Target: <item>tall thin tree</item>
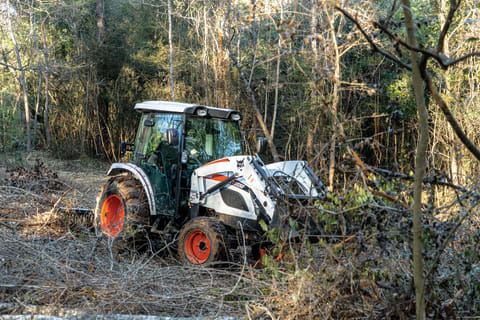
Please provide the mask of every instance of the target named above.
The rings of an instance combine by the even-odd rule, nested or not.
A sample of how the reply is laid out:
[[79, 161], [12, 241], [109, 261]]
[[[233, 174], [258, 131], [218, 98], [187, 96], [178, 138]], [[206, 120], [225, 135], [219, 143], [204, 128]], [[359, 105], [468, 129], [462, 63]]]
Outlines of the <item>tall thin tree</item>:
[[18, 43], [12, 26], [11, 7], [10, 0], [7, 0], [6, 3], [7, 7], [6, 14], [7, 19], [6, 20], [7, 30], [11, 39], [13, 44], [17, 62], [17, 66], [16, 70], [19, 71], [20, 75], [18, 78], [20, 82], [22, 90], [23, 96], [25, 115], [25, 121], [27, 140], [27, 151], [31, 151], [31, 141], [30, 118], [30, 112], [27, 87], [25, 77], [25, 71], [23, 66]]
[[171, 98], [172, 101], [175, 101], [174, 74], [173, 57], [173, 56], [172, 25], [172, 0], [168, 0], [168, 32], [169, 50], [169, 54], [170, 76]]
[[[424, 278], [423, 277], [423, 256], [422, 251], [423, 247], [422, 238], [422, 193], [423, 179], [425, 175], [426, 155], [429, 133], [428, 122], [428, 118], [425, 101], [424, 83], [421, 75], [419, 54], [416, 51], [410, 50], [410, 58], [412, 69], [412, 74], [413, 86], [419, 122], [419, 128], [415, 164], [414, 202], [413, 207], [413, 257], [414, 279], [416, 298], [416, 316], [418, 320], [425, 320]], [[415, 24], [413, 18], [409, 0], [402, 0], [405, 23], [407, 31], [407, 37], [409, 45], [416, 48], [418, 46], [415, 33]]]

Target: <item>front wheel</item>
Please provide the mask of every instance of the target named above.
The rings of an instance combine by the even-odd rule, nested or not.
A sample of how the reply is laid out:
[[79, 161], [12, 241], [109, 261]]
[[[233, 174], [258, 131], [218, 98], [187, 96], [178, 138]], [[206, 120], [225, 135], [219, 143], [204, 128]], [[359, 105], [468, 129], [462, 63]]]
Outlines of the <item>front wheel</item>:
[[187, 222], [181, 231], [179, 236], [178, 253], [182, 262], [193, 265], [202, 265], [221, 260], [224, 257], [228, 250], [225, 238], [226, 233], [224, 225], [217, 219], [212, 217], [198, 217]]
[[103, 235], [115, 242], [124, 242], [118, 240], [139, 240], [145, 236], [146, 228], [149, 224], [149, 211], [145, 193], [139, 181], [130, 176], [118, 176], [109, 180], [103, 187], [97, 198], [94, 223], [97, 236]]

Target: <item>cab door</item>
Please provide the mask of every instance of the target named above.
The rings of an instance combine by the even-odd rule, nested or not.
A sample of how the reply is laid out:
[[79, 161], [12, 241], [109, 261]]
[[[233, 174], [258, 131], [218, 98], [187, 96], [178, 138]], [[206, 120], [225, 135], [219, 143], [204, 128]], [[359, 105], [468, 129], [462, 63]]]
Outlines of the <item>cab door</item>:
[[145, 172], [149, 178], [153, 188], [155, 196], [156, 208], [156, 214], [167, 215], [174, 215], [176, 210], [175, 193], [179, 158], [180, 144], [170, 144], [167, 140], [167, 132], [175, 130], [178, 135], [181, 131], [182, 119], [181, 114], [156, 113], [154, 114], [145, 114], [142, 118], [142, 124], [137, 134], [137, 148], [135, 154], [135, 159], [137, 163]]

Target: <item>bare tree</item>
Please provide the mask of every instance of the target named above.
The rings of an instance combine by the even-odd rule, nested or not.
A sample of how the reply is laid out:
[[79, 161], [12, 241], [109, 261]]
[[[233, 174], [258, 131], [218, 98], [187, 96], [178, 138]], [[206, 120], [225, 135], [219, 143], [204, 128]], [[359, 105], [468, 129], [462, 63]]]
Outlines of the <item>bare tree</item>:
[[51, 146], [50, 126], [49, 119], [50, 107], [49, 79], [50, 73], [49, 58], [48, 47], [46, 39], [44, 24], [42, 23], [41, 27], [43, 47], [44, 64], [44, 68], [43, 74], [45, 78], [44, 91], [44, 100], [45, 98], [44, 107], [44, 124], [47, 147]]
[[113, 145], [110, 132], [108, 127], [109, 117], [109, 103], [106, 97], [106, 86], [104, 77], [107, 71], [106, 69], [105, 54], [106, 56], [105, 47], [105, 19], [104, 15], [105, 11], [105, 4], [104, 0], [96, 0], [96, 13], [97, 35], [97, 67], [96, 74], [97, 78], [96, 89], [97, 117], [97, 125], [99, 133], [100, 144], [102, 147], [102, 152], [108, 157], [110, 152], [111, 156], [115, 157], [115, 153], [113, 151]]
[[[279, 85], [280, 67], [282, 52], [282, 37], [280, 33], [278, 35], [277, 54], [276, 69], [275, 82], [274, 101], [273, 114], [271, 128], [271, 134], [272, 138], [274, 137], [275, 133], [275, 128], [278, 106]], [[283, 1], [279, 1], [280, 11], [280, 24], [284, 23], [283, 22]]]
[[[38, 42], [36, 38], [35, 31], [33, 31], [34, 35], [35, 50], [36, 50], [38, 57], [37, 70], [38, 68], [38, 81], [37, 94], [35, 102], [35, 107], [33, 140], [33, 145], [34, 149], [37, 144], [37, 137], [38, 117], [40, 107], [41, 91], [43, 82], [42, 67], [41, 68], [42, 63], [42, 59], [40, 54], [40, 50], [38, 46]], [[34, 26], [32, 22], [31, 27]]]
[[210, 104], [209, 96], [208, 83], [208, 35], [207, 12], [207, 1], [204, 0], [203, 5], [203, 48], [202, 61], [203, 75], [202, 73], [203, 78], [203, 82], [205, 93], [204, 91], [205, 97], [205, 104], [208, 105]]
[[18, 43], [12, 26], [11, 7], [10, 0], [5, 1], [7, 5], [6, 14], [6, 22], [7, 30], [12, 41], [15, 53], [16, 54], [17, 66], [18, 67], [9, 69], [17, 71], [21, 74], [16, 76], [19, 81], [21, 85], [23, 96], [25, 115], [27, 142], [27, 151], [30, 151], [31, 147], [31, 141], [30, 118], [30, 110], [29, 105], [27, 88], [25, 78], [25, 71], [23, 66]]
[[229, 37], [226, 30], [230, 29], [230, 6], [227, 9], [225, 20], [226, 22], [222, 31], [223, 35], [222, 35], [221, 39], [229, 39], [229, 41], [226, 41], [227, 49], [231, 59], [237, 68], [240, 74], [240, 76], [247, 92], [251, 100], [252, 106], [254, 111], [255, 117], [259, 124], [267, 140], [270, 150], [275, 161], [280, 161], [280, 157], [276, 147], [273, 140], [273, 137], [268, 128], [264, 120], [259, 108], [255, 93], [251, 87], [251, 83], [245, 74], [244, 70], [237, 57], [233, 51], [231, 46], [231, 42], [233, 39], [233, 37]]
[[172, 0], [167, 0], [168, 6], [168, 31], [169, 53], [169, 66], [170, 78], [171, 96], [171, 100], [175, 102], [174, 74], [173, 57], [172, 26]]
[[[414, 200], [413, 211], [413, 252], [414, 276], [416, 299], [416, 313], [417, 319], [421, 320], [425, 319], [425, 307], [424, 290], [422, 242], [422, 193], [423, 179], [425, 175], [426, 153], [429, 135], [428, 128], [428, 117], [425, 102], [425, 98], [424, 85], [421, 74], [419, 57], [417, 51], [410, 51], [410, 58], [412, 69], [413, 86], [415, 97], [419, 122], [419, 127], [416, 158], [415, 163]], [[414, 23], [409, 0], [402, 0], [404, 14], [407, 31], [408, 42], [413, 48], [418, 46], [415, 33], [415, 23]]]

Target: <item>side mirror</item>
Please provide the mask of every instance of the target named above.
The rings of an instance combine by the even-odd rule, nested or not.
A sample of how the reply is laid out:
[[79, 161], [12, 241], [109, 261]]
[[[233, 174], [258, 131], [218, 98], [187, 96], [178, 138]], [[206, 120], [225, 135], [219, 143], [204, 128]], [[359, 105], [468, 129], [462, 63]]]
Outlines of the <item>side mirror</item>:
[[130, 143], [122, 141], [120, 147], [120, 158], [123, 158], [125, 156], [126, 152], [133, 152], [135, 148], [135, 145], [132, 143]]
[[257, 137], [256, 144], [256, 153], [258, 153], [258, 154], [262, 153], [266, 150], [267, 146], [267, 139], [264, 137]]
[[153, 127], [155, 124], [155, 122], [151, 120], [148, 119], [144, 121], [144, 126], [147, 127]]
[[168, 145], [175, 146], [177, 146], [179, 143], [179, 135], [177, 130], [175, 129], [167, 129], [166, 134], [167, 141]]

